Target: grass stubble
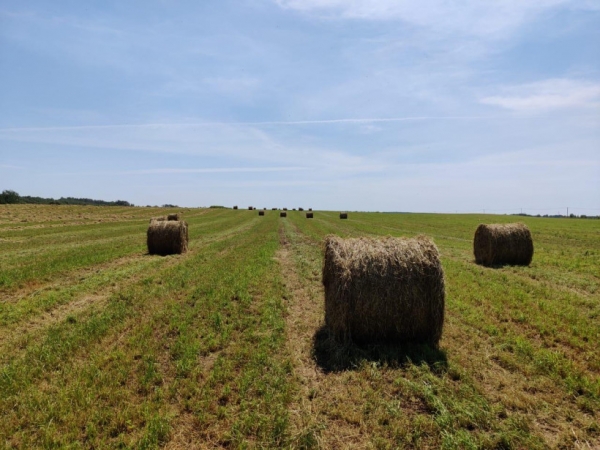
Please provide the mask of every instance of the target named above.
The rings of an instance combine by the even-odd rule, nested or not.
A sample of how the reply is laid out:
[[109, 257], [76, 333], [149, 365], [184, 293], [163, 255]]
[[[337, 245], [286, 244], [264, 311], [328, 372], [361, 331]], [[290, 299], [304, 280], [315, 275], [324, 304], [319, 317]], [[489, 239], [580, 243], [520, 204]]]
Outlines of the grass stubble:
[[[476, 225], [491, 218], [478, 216], [355, 213], [343, 222], [332, 212], [315, 212], [313, 221], [293, 211], [284, 220], [271, 213], [261, 218], [246, 210], [188, 210], [181, 215], [190, 225], [190, 251], [183, 255], [159, 257], [145, 255], [144, 234], [150, 216], [178, 212], [152, 209], [22, 206], [0, 207], [0, 446], [8, 448], [57, 447], [86, 448], [507, 448], [597, 448], [600, 444], [598, 413], [600, 409], [600, 356], [596, 350], [600, 332], [599, 226], [593, 221], [523, 219], [532, 231], [536, 252], [530, 267], [485, 268], [473, 263], [472, 238]], [[335, 342], [324, 327], [321, 239], [331, 233], [345, 237], [431, 235], [439, 249], [446, 278], [446, 318], [439, 350], [423, 346], [359, 346]]]

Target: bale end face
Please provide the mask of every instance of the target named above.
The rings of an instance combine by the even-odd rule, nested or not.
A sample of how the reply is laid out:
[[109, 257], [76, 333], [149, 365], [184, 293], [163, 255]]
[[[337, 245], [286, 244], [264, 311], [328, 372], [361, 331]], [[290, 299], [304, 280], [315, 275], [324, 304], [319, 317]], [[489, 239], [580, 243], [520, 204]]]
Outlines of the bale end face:
[[287, 217], [287, 213], [285, 211], [281, 211], [280, 213], [280, 217]]
[[346, 213], [340, 213], [340, 219], [346, 219], [348, 218], [348, 214]]
[[445, 297], [444, 276], [437, 248], [432, 241], [424, 237], [413, 239], [390, 238], [378, 239], [361, 238], [355, 239], [344, 239], [334, 236], [328, 236], [325, 241], [325, 254], [323, 270], [323, 283], [325, 290], [325, 323], [338, 340], [352, 340], [358, 343], [373, 343], [377, 342], [400, 343], [406, 342], [425, 343], [436, 346], [441, 338], [444, 319]]
[[266, 213], [262, 210], [260, 210], [259, 212], [258, 210], [258, 215], [260, 216], [264, 216], [265, 214]]
[[529, 229], [524, 223], [514, 223], [510, 224], [480, 224], [475, 233], [473, 245], [475, 259], [476, 263], [486, 266], [506, 265], [529, 265], [532, 259], [534, 250], [532, 237]]
[[308, 219], [312, 219], [313, 217], [313, 213], [311, 212], [307, 212], [306, 214], [306, 218]]
[[147, 241], [148, 253], [152, 255], [160, 255], [181, 254], [186, 252], [188, 248], [188, 227], [185, 221], [164, 221], [152, 221], [147, 231]]

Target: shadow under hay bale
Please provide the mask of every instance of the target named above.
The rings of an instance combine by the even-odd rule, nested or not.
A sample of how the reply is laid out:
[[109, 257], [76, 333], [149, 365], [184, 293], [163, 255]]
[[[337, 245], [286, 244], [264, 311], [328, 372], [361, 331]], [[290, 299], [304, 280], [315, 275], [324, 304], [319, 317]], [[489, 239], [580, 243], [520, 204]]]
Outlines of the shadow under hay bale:
[[313, 217], [313, 213], [311, 212], [307, 212], [306, 214], [306, 218], [308, 219], [312, 219]]
[[323, 270], [323, 283], [325, 290], [325, 322], [337, 340], [359, 343], [402, 343], [411, 342], [437, 346], [442, 334], [444, 319], [445, 297], [444, 275], [437, 248], [431, 240], [423, 236], [411, 239], [389, 237], [380, 239], [366, 238], [343, 239], [336, 236], [326, 236], [325, 241], [325, 254]]
[[287, 213], [285, 211], [281, 211], [280, 213], [280, 217], [287, 217]]
[[532, 236], [528, 227], [522, 223], [513, 223], [511, 224], [492, 224], [488, 225], [484, 224], [479, 225], [475, 233], [473, 247], [474, 245], [474, 254], [476, 263], [487, 266], [510, 265], [530, 265], [534, 251]]
[[259, 216], [263, 216], [265, 215], [265, 211], [264, 210], [260, 210], [259, 212], [258, 210], [258, 214]]
[[434, 346], [426, 344], [405, 343], [392, 345], [384, 343], [360, 345], [350, 341], [341, 341], [335, 338], [331, 332], [326, 326], [322, 326], [315, 333], [313, 337], [312, 354], [313, 359], [322, 371], [326, 373], [338, 372], [359, 369], [364, 362], [376, 362], [394, 368], [402, 367], [407, 364], [413, 364], [418, 365], [427, 364], [434, 373], [441, 375], [449, 370], [446, 352]]
[[340, 213], [340, 219], [346, 219], [348, 218], [348, 214], [346, 213]]
[[151, 221], [150, 225], [147, 231], [147, 241], [148, 253], [152, 255], [160, 255], [181, 254], [186, 252], [188, 248], [188, 227], [186, 221]]
[[169, 221], [178, 221], [179, 219], [179, 214], [175, 213], [173, 214], [168, 214], [167, 219]]

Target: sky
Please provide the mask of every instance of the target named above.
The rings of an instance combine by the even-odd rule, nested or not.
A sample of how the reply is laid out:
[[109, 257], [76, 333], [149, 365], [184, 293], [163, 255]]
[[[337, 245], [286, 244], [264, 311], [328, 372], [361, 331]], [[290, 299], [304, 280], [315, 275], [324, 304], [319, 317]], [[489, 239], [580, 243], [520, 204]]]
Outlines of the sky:
[[0, 190], [11, 189], [23, 195], [50, 197], [72, 196], [109, 200], [122, 199], [141, 205], [296, 207], [334, 210], [559, 214], [600, 214], [600, 0], [419, 0], [220, 0], [68, 1], [0, 0]]

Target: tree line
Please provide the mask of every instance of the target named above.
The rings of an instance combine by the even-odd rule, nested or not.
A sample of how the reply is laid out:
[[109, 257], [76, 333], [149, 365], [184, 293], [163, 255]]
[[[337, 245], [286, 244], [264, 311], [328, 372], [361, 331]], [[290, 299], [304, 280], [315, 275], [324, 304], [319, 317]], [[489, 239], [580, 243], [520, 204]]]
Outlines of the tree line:
[[57, 199], [32, 196], [22, 196], [12, 190], [4, 190], [0, 195], [0, 204], [44, 204], [67, 205], [83, 205], [106, 206], [135, 206], [125, 200], [107, 201], [84, 198], [64, 197]]

